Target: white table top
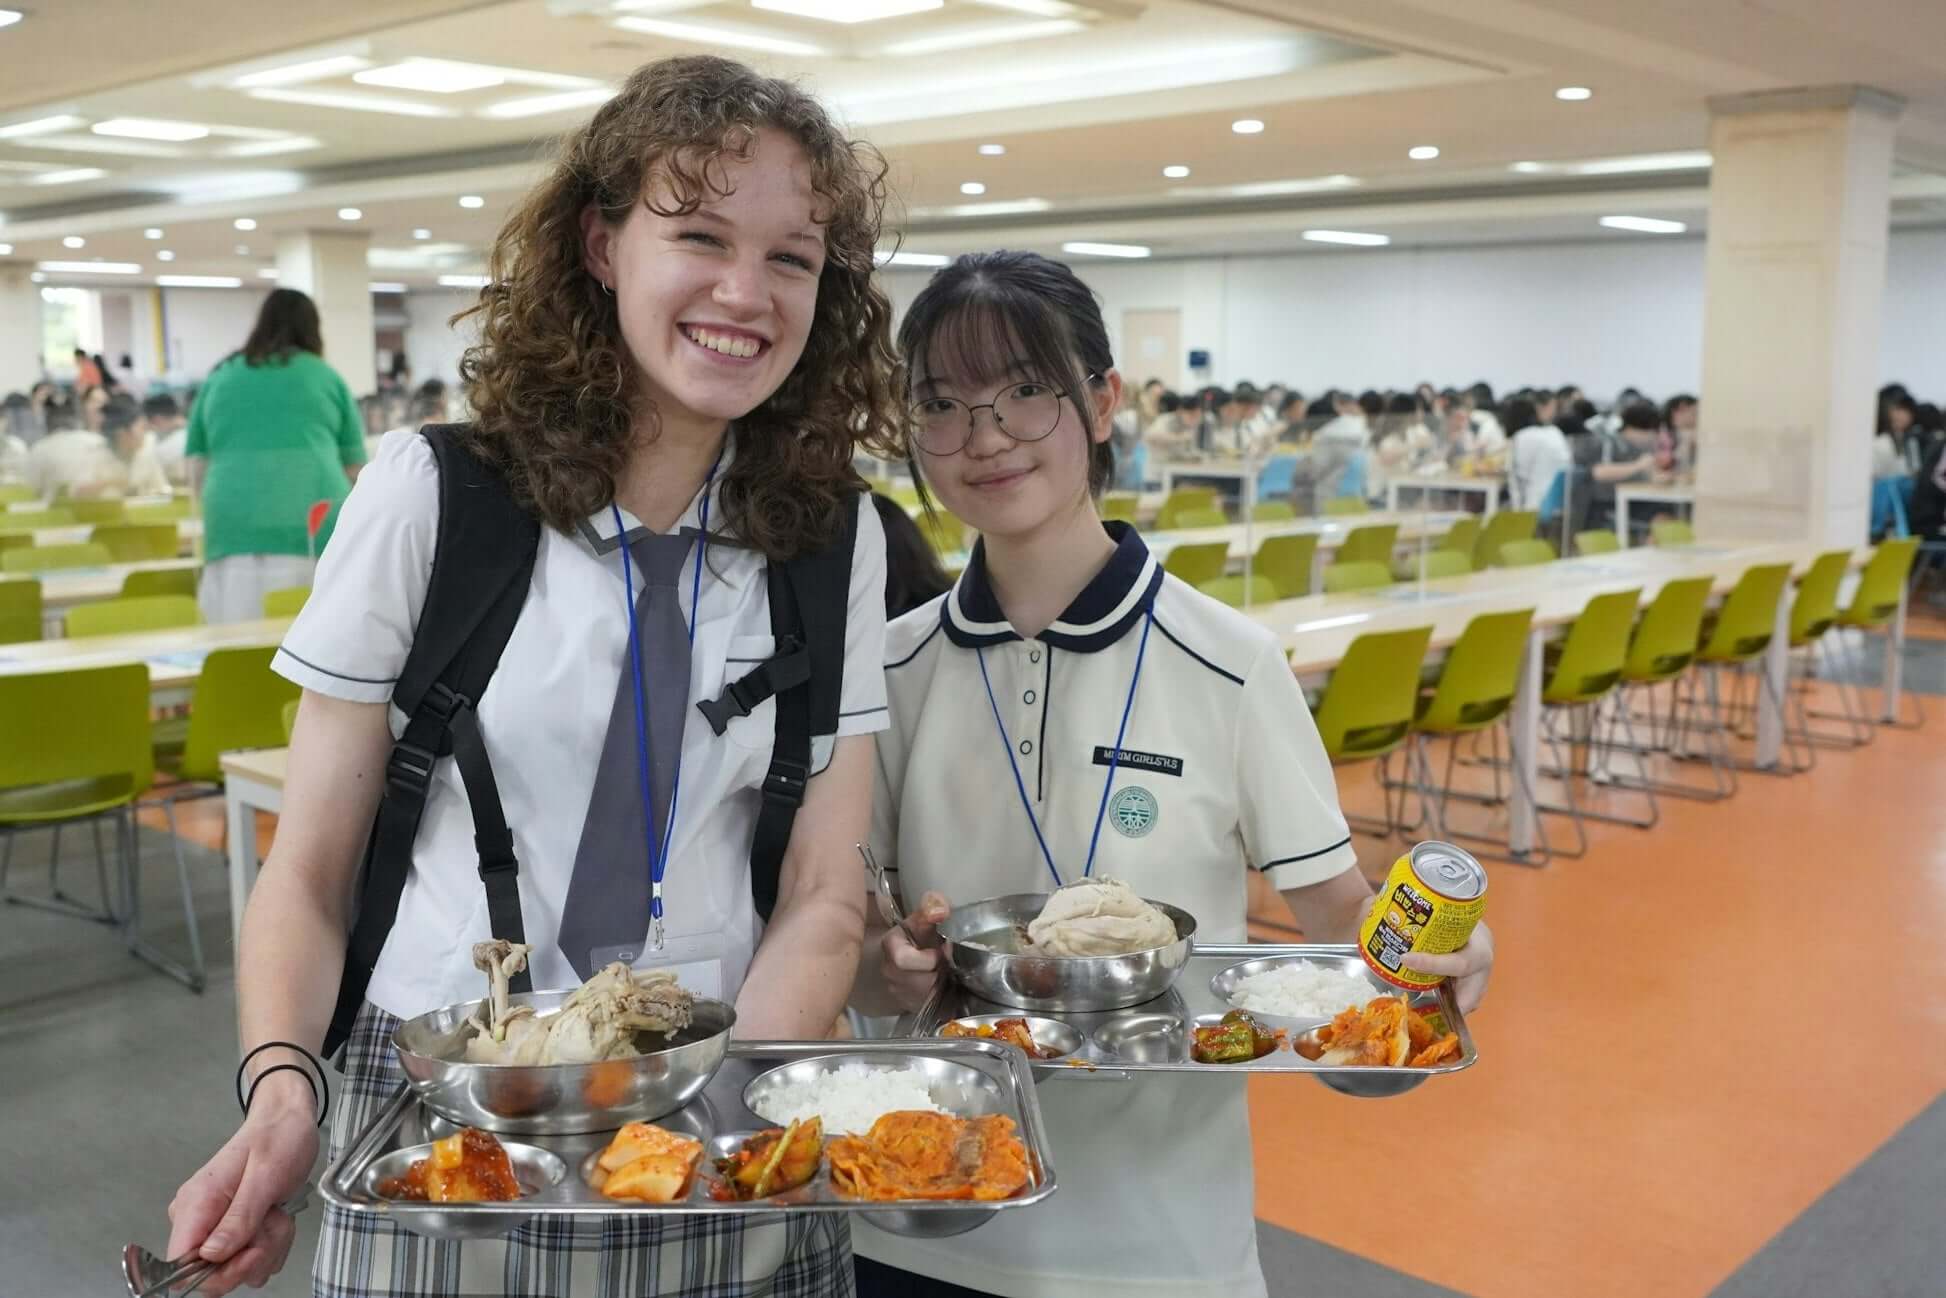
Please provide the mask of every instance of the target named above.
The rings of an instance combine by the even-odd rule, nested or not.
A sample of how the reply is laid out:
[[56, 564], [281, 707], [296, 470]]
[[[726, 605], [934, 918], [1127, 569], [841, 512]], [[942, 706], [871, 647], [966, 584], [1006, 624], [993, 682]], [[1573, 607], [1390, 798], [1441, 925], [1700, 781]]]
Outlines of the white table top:
[[278, 645], [293, 619], [276, 618], [244, 622], [108, 636], [46, 640], [0, 646], [0, 675], [15, 675], [142, 662], [149, 667], [153, 691], [179, 689], [193, 684], [200, 674], [203, 658], [214, 649]]
[[233, 779], [245, 779], [281, 792], [285, 781], [289, 748], [275, 748], [224, 753], [219, 756], [219, 763], [226, 777]]
[[61, 569], [40, 573], [15, 573], [0, 575], [0, 580], [39, 579], [41, 583], [44, 608], [50, 611], [60, 611], [74, 604], [119, 597], [124, 577], [136, 571], [196, 569], [202, 565], [192, 557], [109, 565], [97, 568]]
[[1204, 461], [1189, 460], [1168, 462], [1155, 467], [1166, 484], [1176, 478], [1221, 478], [1243, 481], [1262, 469], [1263, 465], [1233, 458], [1221, 458]]
[[1693, 504], [1696, 496], [1694, 485], [1672, 484], [1632, 484], [1624, 483], [1615, 485], [1617, 498], [1626, 497], [1633, 502], [1651, 502], [1673, 504]]
[[1395, 474], [1387, 478], [1388, 486], [1406, 487], [1429, 490], [1474, 491], [1484, 493], [1495, 491], [1506, 484], [1504, 475], [1490, 474], [1467, 476], [1455, 474], [1433, 475]]
[[[33, 529], [32, 534], [34, 546], [81, 544], [90, 541], [95, 525], [90, 524], [71, 525]], [[184, 553], [188, 553], [194, 541], [204, 534], [204, 521], [198, 517], [175, 520]]]

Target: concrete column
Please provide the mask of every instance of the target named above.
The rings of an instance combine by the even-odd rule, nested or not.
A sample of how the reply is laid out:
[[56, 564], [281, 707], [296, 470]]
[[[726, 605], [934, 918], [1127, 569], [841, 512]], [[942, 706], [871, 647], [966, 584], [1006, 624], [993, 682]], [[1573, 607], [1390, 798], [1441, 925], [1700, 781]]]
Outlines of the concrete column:
[[375, 338], [367, 256], [370, 235], [356, 231], [308, 231], [278, 236], [276, 243], [278, 287], [298, 289], [312, 296], [319, 308], [326, 359], [344, 378], [355, 397], [376, 391]]
[[1835, 546], [1863, 543], [1869, 523], [1872, 421], [1879, 363], [1893, 139], [1903, 100], [1869, 88], [1845, 85], [1712, 99], [1712, 153], [1695, 527], [1701, 538], [1804, 540]]
[[42, 318], [39, 286], [31, 282], [32, 263], [24, 260], [0, 260], [0, 395], [16, 391], [27, 392], [41, 376]]

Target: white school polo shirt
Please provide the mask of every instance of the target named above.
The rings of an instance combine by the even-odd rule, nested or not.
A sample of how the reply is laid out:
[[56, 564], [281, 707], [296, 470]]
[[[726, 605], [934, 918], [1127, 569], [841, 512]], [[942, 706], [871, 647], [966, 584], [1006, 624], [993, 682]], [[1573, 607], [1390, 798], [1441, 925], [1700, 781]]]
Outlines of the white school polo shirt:
[[[1126, 879], [1139, 893], [1189, 910], [1203, 942], [1247, 941], [1246, 869], [1262, 870], [1279, 890], [1324, 881], [1356, 865], [1328, 761], [1301, 692], [1273, 635], [1165, 573], [1130, 527], [1108, 523], [1118, 548], [1102, 571], [1042, 636], [1024, 641], [1003, 618], [979, 547], [953, 591], [895, 621], [887, 631], [887, 679], [893, 726], [879, 741], [873, 844], [911, 904], [933, 889], [957, 903], [1054, 887], [1022, 803], [981, 674], [981, 655], [1015, 763], [1064, 881], [1081, 876], [1138, 653], [1144, 660], [1108, 802], [1093, 873]], [[1242, 1078], [1147, 1076], [1124, 1082], [1066, 1077], [1040, 1087], [1061, 1190], [1048, 1201], [959, 1238], [916, 1241], [855, 1225], [854, 1247], [874, 1259], [1006, 1296], [1159, 1295], [1222, 1298], [1265, 1293], [1255, 1247], [1251, 1154]]]
[[[571, 988], [580, 981], [554, 942], [614, 697], [628, 651], [627, 611], [612, 514], [603, 511], [572, 537], [543, 526], [531, 589], [496, 671], [478, 704], [482, 730], [516, 848], [523, 919], [535, 989]], [[408, 654], [428, 586], [439, 512], [437, 463], [422, 436], [403, 430], [386, 435], [379, 455], [359, 476], [318, 570], [314, 592], [275, 657], [274, 670], [310, 690], [355, 702], [388, 702]], [[679, 804], [664, 888], [667, 947], [661, 958], [646, 952], [640, 965], [719, 960], [722, 998], [734, 999], [761, 933], [750, 890], [748, 853], [773, 744], [775, 700], [730, 723], [720, 739], [692, 706], [685, 726]], [[409, 1016], [485, 994], [483, 976], [471, 966], [471, 946], [491, 937], [468, 799], [453, 761], [438, 762], [396, 922], [369, 984], [368, 999], [394, 1015]], [[756, 551], [712, 543], [704, 563], [691, 669], [690, 702], [710, 699], [774, 652], [764, 560]], [[884, 545], [875, 510], [861, 506], [851, 577], [839, 735], [868, 734], [887, 725], [882, 669]], [[832, 739], [814, 740], [814, 770], [828, 764]], [[685, 565], [680, 603], [691, 614], [691, 568]], [[678, 525], [700, 524], [700, 492]], [[407, 719], [395, 706], [389, 710], [395, 737]], [[721, 532], [722, 515], [712, 508], [711, 529]], [[648, 889], [646, 850], [638, 863]]]

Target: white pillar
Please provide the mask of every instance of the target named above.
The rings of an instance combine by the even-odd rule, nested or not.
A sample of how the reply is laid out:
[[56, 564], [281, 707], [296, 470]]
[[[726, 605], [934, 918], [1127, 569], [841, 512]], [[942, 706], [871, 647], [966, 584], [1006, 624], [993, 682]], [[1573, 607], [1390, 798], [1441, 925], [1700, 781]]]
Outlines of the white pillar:
[[1870, 510], [1870, 460], [1886, 260], [1893, 136], [1904, 101], [1870, 88], [1845, 85], [1712, 99], [1711, 174], [1695, 527], [1703, 539], [1785, 539], [1848, 547], [1865, 541]]
[[299, 289], [314, 298], [320, 312], [325, 358], [344, 378], [354, 396], [365, 396], [377, 390], [375, 339], [367, 257], [369, 234], [356, 231], [308, 231], [278, 236], [276, 243], [278, 287]]
[[16, 391], [27, 392], [40, 377], [43, 345], [40, 288], [31, 281], [32, 263], [21, 260], [0, 260], [0, 396]]

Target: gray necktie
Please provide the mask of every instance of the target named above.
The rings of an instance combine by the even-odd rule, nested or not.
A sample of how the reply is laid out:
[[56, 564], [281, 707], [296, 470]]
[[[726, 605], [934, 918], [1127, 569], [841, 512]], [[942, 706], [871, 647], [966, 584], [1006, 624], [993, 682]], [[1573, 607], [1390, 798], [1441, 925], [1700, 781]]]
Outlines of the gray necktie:
[[[607, 961], [639, 957], [650, 922], [650, 878], [637, 740], [636, 697], [626, 650], [562, 916], [558, 943], [566, 959], [584, 981]], [[659, 842], [668, 829], [671, 793], [680, 757], [690, 680], [689, 635], [679, 600], [679, 584], [696, 532], [687, 529], [667, 535], [640, 532], [628, 543], [639, 585], [636, 612], [643, 680], [642, 699], [647, 728], [652, 809]]]

